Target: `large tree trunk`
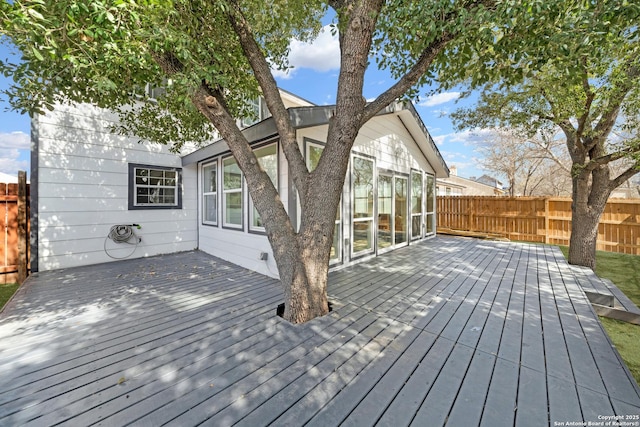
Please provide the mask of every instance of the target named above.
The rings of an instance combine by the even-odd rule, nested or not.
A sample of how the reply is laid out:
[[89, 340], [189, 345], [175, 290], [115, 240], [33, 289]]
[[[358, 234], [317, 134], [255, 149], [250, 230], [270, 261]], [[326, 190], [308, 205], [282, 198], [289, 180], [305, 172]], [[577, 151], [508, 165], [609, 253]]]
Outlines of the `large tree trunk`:
[[596, 250], [599, 222], [610, 194], [609, 169], [607, 164], [599, 167], [590, 173], [586, 172], [579, 173], [573, 179], [572, 210], [572, 221], [570, 243], [568, 260], [570, 264], [584, 266], [595, 270], [596, 262]]
[[599, 222], [602, 211], [598, 212], [598, 209], [591, 208], [582, 204], [572, 203], [572, 222], [569, 253], [568, 260], [570, 264], [589, 267], [595, 270], [595, 259], [598, 229]]
[[289, 284], [282, 281], [284, 287], [285, 303], [283, 318], [293, 323], [302, 323], [328, 313], [327, 287], [328, 267], [328, 250], [320, 250], [316, 248], [305, 248], [297, 252], [293, 261], [286, 266], [287, 271], [281, 272], [281, 279], [291, 280]]

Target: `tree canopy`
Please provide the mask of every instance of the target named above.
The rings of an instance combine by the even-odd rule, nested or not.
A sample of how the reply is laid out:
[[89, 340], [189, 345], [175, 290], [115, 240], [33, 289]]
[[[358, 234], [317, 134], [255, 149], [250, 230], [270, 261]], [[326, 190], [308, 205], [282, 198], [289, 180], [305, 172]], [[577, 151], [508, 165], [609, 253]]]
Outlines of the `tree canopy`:
[[[499, 81], [490, 79], [479, 87], [467, 79], [468, 86], [481, 88], [479, 101], [475, 107], [459, 110], [452, 115], [459, 128], [505, 126], [531, 136], [544, 130], [549, 134], [561, 129], [566, 139], [566, 144], [574, 162], [573, 174], [585, 173], [623, 157], [637, 160], [640, 150], [640, 38], [637, 25], [640, 20], [640, 6], [625, 2], [602, 2], [574, 11], [570, 15], [570, 28], [557, 28], [558, 34], [539, 57], [548, 59], [540, 66], [527, 72], [522, 81], [507, 87]], [[629, 169], [611, 182], [613, 188], [632, 176], [640, 163], [632, 162]], [[577, 157], [590, 151], [588, 165]], [[523, 58], [529, 56], [525, 50]]]
[[[1, 63], [0, 68], [5, 75], [13, 77], [15, 83], [5, 94], [14, 108], [33, 114], [52, 108], [58, 102], [85, 102], [118, 110], [123, 116], [123, 130], [151, 141], [175, 144], [177, 149], [183, 141], [205, 141], [211, 138], [211, 125], [197, 110], [191, 101], [192, 92], [205, 80], [212, 86], [224, 88], [228, 112], [238, 117], [247, 115], [246, 100], [258, 96], [258, 84], [226, 17], [228, 2], [186, 1], [149, 1], [105, 0], [55, 1], [35, 0], [31, 1], [2, 2], [2, 34], [18, 47], [24, 59], [19, 63]], [[304, 39], [316, 34], [324, 8], [317, 2], [274, 1], [270, 3], [269, 13], [253, 13], [252, 29], [273, 66], [284, 66], [290, 37]], [[160, 97], [157, 103], [143, 103], [133, 112], [130, 107], [132, 94], [143, 91], [146, 84], [165, 87], [167, 96]], [[259, 7], [258, 2], [246, 2], [242, 5], [248, 9]]]
[[[191, 102], [193, 94], [202, 83], [224, 89], [226, 108], [233, 117], [247, 115], [246, 101], [265, 91], [256, 78], [259, 74], [252, 64], [237, 30], [245, 25], [248, 36], [254, 39], [260, 52], [274, 68], [286, 69], [289, 42], [292, 38], [307, 40], [317, 35], [328, 6], [336, 12], [334, 27], [345, 38], [347, 17], [357, 1], [272, 1], [267, 7], [260, 1], [146, 0], [30, 0], [0, 3], [1, 35], [16, 45], [23, 55], [23, 61], [17, 64], [0, 62], [0, 71], [14, 77], [15, 84], [5, 93], [14, 109], [34, 114], [51, 107], [57, 102], [86, 102], [119, 110], [123, 117], [123, 131], [151, 141], [175, 144], [177, 149], [183, 141], [206, 141], [210, 136], [210, 123]], [[391, 0], [377, 3], [371, 9], [376, 15], [367, 52], [369, 61], [389, 70], [398, 81], [392, 90], [384, 93], [371, 109], [382, 108], [399, 96], [415, 96], [423, 84], [436, 82], [444, 88], [464, 77], [477, 86], [498, 73], [504, 84], [515, 81], [549, 58], [544, 49], [550, 40], [562, 44], [567, 35], [547, 23], [557, 20], [560, 13], [571, 15], [572, 9], [580, 9], [583, 2], [509, 1], [486, 0], [410, 2]], [[141, 105], [134, 113], [130, 108], [118, 108], [132, 103], [130, 96], [148, 83], [165, 86], [168, 94], [157, 103]], [[575, 23], [563, 21], [564, 31]], [[239, 16], [235, 26], [229, 16]]]
[[[532, 51], [526, 46], [513, 57], [513, 64], [522, 74], [521, 80], [507, 84], [500, 80], [501, 70], [510, 64], [501, 55], [488, 72], [489, 77], [483, 84], [461, 75], [457, 80], [481, 91], [477, 106], [458, 110], [453, 116], [460, 128], [497, 126], [511, 128], [529, 137], [540, 133], [552, 134], [559, 130], [571, 160], [572, 196], [572, 230], [569, 257], [571, 263], [594, 267], [598, 224], [606, 202], [612, 191], [640, 171], [640, 35], [637, 28], [640, 18], [640, 6], [636, 2], [604, 2], [582, 3], [579, 8], [568, 8], [561, 11], [554, 32], [548, 34], [548, 44]], [[541, 63], [531, 68], [529, 58], [538, 58]], [[613, 167], [616, 161], [625, 161], [623, 170]]]

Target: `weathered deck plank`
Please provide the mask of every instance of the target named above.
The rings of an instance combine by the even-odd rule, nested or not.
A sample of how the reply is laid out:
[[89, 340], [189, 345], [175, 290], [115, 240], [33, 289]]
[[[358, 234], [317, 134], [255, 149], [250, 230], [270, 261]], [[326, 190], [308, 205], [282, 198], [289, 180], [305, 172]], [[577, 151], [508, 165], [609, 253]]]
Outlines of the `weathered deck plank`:
[[518, 403], [517, 399], [517, 395], [519, 375], [519, 367], [518, 363], [509, 361], [505, 359], [497, 358], [487, 395], [480, 425], [488, 427], [509, 426], [513, 426]]
[[[328, 425], [354, 425], [356, 420], [364, 420], [375, 421], [381, 416], [387, 406], [403, 386], [412, 373], [412, 367], [417, 366], [435, 341], [436, 336], [430, 333], [411, 328], [408, 333], [402, 336], [400, 342], [396, 342], [391, 350], [396, 357], [400, 353], [398, 359], [384, 358], [385, 363], [370, 369], [366, 371], [366, 375], [358, 376], [352, 383], [348, 393], [343, 393], [337, 398], [333, 399], [318, 412], [310, 421], [308, 425], [320, 427]], [[348, 415], [350, 420], [344, 422]], [[415, 333], [419, 335], [414, 339]]]
[[558, 421], [597, 421], [598, 415], [640, 413], [640, 391], [609, 341], [578, 281], [585, 279], [568, 266], [558, 248], [458, 238], [440, 238], [412, 245], [330, 274], [329, 291], [335, 310], [329, 315], [297, 327], [275, 317], [275, 307], [283, 298], [278, 282], [197, 252], [46, 273], [31, 278], [0, 318], [0, 425], [213, 425], [417, 425], [539, 426]]

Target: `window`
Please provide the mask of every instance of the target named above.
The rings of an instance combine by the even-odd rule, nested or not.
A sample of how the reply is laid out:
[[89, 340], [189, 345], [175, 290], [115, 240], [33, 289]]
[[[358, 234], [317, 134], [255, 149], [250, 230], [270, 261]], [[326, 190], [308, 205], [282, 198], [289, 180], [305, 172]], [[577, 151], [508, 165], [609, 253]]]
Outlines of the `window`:
[[[278, 186], [278, 164], [277, 145], [276, 143], [257, 149], [254, 151], [259, 163], [270, 178], [277, 190]], [[249, 221], [251, 230], [256, 231], [264, 231], [264, 224], [257, 210], [251, 201], [250, 217]]]
[[134, 89], [133, 94], [134, 97], [140, 100], [146, 100], [150, 101], [155, 102], [160, 98], [166, 94], [167, 89], [171, 87], [173, 83], [171, 79], [164, 78], [160, 83], [153, 84], [149, 83], [145, 83], [144, 87], [138, 86]]
[[218, 183], [217, 172], [217, 161], [203, 166], [202, 171], [203, 181], [202, 185], [203, 191], [203, 205], [202, 220], [204, 224], [213, 225], [217, 225], [218, 221], [218, 201], [217, 197], [218, 193], [217, 181]]
[[352, 204], [353, 208], [352, 225], [352, 255], [372, 252], [374, 248], [373, 244], [374, 238], [373, 228], [374, 222], [374, 162], [370, 159], [358, 156], [352, 156]]
[[248, 127], [260, 121], [270, 117], [270, 113], [266, 105], [266, 103], [262, 97], [260, 97], [247, 101], [246, 109], [248, 113], [241, 121], [241, 127]]
[[422, 174], [421, 172], [412, 170], [411, 174], [411, 235], [412, 239], [421, 237], [422, 231], [422, 207], [423, 191]]
[[179, 168], [133, 164], [129, 164], [129, 210], [144, 209], [182, 209], [181, 179], [182, 170]]
[[224, 212], [223, 225], [228, 227], [239, 228], [243, 227], [242, 217], [243, 207], [242, 205], [243, 195], [242, 189], [243, 175], [233, 156], [223, 159], [223, 210]]
[[425, 220], [426, 234], [435, 234], [435, 178], [431, 175], [427, 175], [426, 180], [426, 201]]

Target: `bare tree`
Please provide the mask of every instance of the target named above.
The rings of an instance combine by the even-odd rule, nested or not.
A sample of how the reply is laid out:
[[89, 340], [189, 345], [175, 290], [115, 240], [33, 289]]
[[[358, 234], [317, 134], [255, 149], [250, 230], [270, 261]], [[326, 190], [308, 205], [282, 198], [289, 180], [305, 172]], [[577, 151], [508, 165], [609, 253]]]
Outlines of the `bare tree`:
[[564, 158], [562, 150], [562, 142], [550, 135], [543, 133], [538, 133], [530, 137], [510, 129], [499, 128], [494, 130], [489, 137], [483, 142], [479, 151], [483, 154], [484, 158], [481, 163], [484, 168], [506, 177], [509, 188], [509, 195], [512, 197], [520, 195], [528, 196], [541, 195], [570, 195], [570, 168], [568, 159]]

